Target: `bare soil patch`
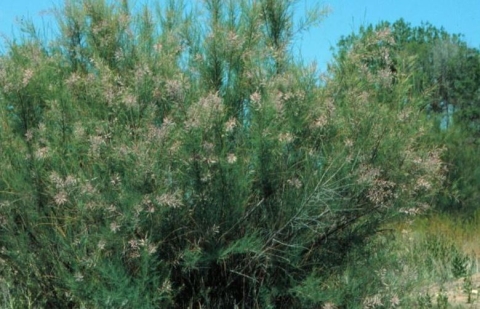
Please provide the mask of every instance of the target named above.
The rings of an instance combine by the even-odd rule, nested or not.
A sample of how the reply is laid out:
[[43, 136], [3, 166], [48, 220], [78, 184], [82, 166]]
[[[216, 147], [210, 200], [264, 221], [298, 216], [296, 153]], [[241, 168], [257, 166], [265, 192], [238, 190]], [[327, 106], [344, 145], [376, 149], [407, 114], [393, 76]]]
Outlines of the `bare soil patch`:
[[[471, 281], [470, 288], [466, 290], [465, 278], [459, 279], [455, 281], [449, 282], [442, 285], [434, 285], [427, 288], [426, 291], [432, 298], [434, 303], [436, 303], [438, 295], [441, 294], [448, 297], [448, 303], [450, 308], [476, 308], [480, 309], [480, 272], [471, 276]], [[469, 293], [470, 295], [470, 303], [469, 300]]]

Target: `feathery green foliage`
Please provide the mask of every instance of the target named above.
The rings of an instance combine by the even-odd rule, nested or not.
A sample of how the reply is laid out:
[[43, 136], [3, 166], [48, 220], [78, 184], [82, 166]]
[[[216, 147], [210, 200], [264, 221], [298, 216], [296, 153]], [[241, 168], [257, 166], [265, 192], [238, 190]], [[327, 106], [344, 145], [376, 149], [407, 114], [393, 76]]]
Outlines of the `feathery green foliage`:
[[418, 213], [429, 207], [444, 182], [445, 167], [441, 160], [443, 150], [425, 137], [433, 125], [421, 109], [427, 104], [422, 92], [411, 91], [415, 85], [408, 63], [398, 64], [399, 50], [387, 27], [371, 32], [340, 56], [320, 82], [314, 67], [295, 64], [289, 49], [296, 32], [293, 15], [294, 0], [228, 1], [209, 0], [195, 6], [169, 0], [154, 13], [148, 8], [133, 14], [128, 1], [70, 0], [56, 14], [62, 35], [48, 44], [33, 36], [11, 45], [0, 63], [0, 144], [1, 274], [10, 284], [10, 294], [22, 304], [53, 308], [224, 308], [297, 308], [319, 306], [333, 301], [340, 305], [361, 303], [367, 292], [360, 291], [361, 281], [337, 293], [325, 284], [373, 251], [370, 240], [387, 221], [404, 213]]

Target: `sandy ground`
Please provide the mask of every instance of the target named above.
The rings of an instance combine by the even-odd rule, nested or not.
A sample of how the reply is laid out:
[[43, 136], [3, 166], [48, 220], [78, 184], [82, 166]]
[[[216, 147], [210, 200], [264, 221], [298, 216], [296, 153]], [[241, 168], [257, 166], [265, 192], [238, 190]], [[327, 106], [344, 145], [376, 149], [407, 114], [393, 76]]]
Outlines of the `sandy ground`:
[[447, 283], [442, 286], [435, 285], [427, 288], [428, 293], [432, 298], [433, 304], [437, 304], [437, 297], [443, 287], [443, 295], [447, 295], [448, 299], [449, 308], [476, 308], [480, 309], [480, 272], [471, 277], [470, 302], [468, 304], [468, 294], [465, 289], [465, 282], [463, 278], [452, 282]]

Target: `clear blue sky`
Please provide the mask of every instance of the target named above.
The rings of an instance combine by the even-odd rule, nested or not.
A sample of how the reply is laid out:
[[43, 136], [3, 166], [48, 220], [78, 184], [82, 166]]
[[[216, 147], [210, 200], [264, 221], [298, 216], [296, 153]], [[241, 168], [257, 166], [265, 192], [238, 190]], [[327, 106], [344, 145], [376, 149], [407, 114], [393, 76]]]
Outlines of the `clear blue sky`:
[[[295, 50], [301, 53], [305, 61], [317, 60], [320, 69], [324, 69], [331, 58], [330, 47], [335, 45], [339, 38], [356, 30], [362, 25], [375, 24], [380, 21], [385, 20], [393, 22], [402, 17], [414, 26], [420, 25], [421, 21], [428, 22], [437, 27], [443, 27], [450, 33], [462, 33], [466, 42], [472, 47], [480, 48], [480, 0], [321, 0], [321, 4], [328, 5], [331, 9], [331, 13], [318, 28], [312, 29], [309, 33], [305, 33], [297, 43]], [[43, 21], [51, 26], [52, 21], [41, 13], [62, 2], [61, 0], [0, 0], [0, 33], [11, 36], [12, 30], [17, 27], [16, 19], [23, 17], [32, 18], [36, 25], [41, 25]], [[301, 10], [307, 6], [317, 1], [313, 0], [299, 0], [297, 7]], [[145, 0], [133, 0], [135, 4]]]

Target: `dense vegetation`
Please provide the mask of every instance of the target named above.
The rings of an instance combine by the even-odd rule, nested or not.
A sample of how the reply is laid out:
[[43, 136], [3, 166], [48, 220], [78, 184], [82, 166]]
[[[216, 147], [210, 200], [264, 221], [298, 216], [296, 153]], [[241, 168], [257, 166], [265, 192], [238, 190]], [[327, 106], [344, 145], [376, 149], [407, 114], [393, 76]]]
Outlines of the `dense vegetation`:
[[[172, 0], [136, 14], [128, 1], [69, 0], [56, 12], [60, 35], [46, 43], [28, 22], [24, 39], [9, 42], [7, 53], [0, 57], [0, 277], [4, 308], [253, 308], [384, 307], [428, 303], [428, 297], [410, 298], [414, 282], [428, 277], [419, 271], [410, 277], [411, 265], [425, 264], [425, 274], [438, 274], [435, 262], [455, 266], [441, 275], [459, 277], [468, 275], [469, 257], [454, 245], [431, 237], [405, 251], [398, 251], [396, 236], [388, 231], [428, 212], [448, 211], [475, 212], [480, 179], [477, 159], [480, 110], [480, 55], [456, 36], [430, 26], [412, 27], [403, 21], [366, 28], [341, 40], [328, 71], [320, 76], [314, 66], [297, 63], [289, 49], [297, 33], [317, 23], [325, 13], [320, 9], [310, 11], [300, 24], [294, 22], [295, 0], [207, 0], [195, 5]], [[429, 259], [411, 255], [425, 247]]]

